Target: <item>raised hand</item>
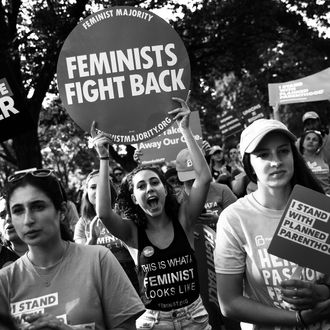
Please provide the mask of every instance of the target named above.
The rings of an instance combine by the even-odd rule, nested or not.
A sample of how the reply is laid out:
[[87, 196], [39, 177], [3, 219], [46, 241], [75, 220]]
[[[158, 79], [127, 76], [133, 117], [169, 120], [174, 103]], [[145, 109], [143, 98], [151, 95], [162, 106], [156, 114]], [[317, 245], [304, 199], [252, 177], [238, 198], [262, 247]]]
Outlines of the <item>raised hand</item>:
[[109, 146], [112, 142], [112, 141], [108, 134], [97, 129], [96, 127], [96, 123], [97, 122], [93, 121], [90, 132], [92, 138], [92, 142], [97, 152], [99, 157], [109, 157]]
[[186, 101], [180, 98], [174, 97], [172, 97], [172, 100], [177, 101], [180, 105], [180, 107], [175, 109], [168, 112], [168, 114], [172, 115], [174, 120], [176, 120], [180, 128], [185, 129], [189, 128], [189, 119], [191, 111], [187, 103], [189, 99], [190, 95], [190, 90], [189, 92]]

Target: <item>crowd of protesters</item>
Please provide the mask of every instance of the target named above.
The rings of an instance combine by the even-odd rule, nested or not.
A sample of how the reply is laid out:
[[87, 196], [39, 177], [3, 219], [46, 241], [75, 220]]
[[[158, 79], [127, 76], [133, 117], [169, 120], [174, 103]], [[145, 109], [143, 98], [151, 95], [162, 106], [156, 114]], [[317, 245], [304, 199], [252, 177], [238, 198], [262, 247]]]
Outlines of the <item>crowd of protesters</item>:
[[[210, 145], [205, 140], [201, 149], [194, 138], [189, 125], [190, 110], [185, 100], [174, 98], [179, 107], [169, 112], [177, 124], [187, 146], [177, 154], [174, 166], [140, 165], [127, 174], [121, 166], [109, 166], [109, 146], [112, 142], [107, 134], [97, 130], [97, 123], [93, 123], [91, 133], [94, 147], [100, 161], [99, 167], [88, 174], [84, 184], [79, 213], [68, 200], [64, 188], [53, 171], [46, 169], [32, 169], [16, 172], [8, 178], [4, 196], [0, 200], [0, 329], [53, 329], [57, 330], [88, 329], [213, 329], [201, 293], [195, 249], [195, 224], [207, 225], [216, 232], [214, 256], [218, 298], [223, 325], [222, 329], [233, 330], [249, 322], [256, 329], [330, 329], [330, 281], [326, 275], [269, 254], [267, 249], [279, 223], [294, 185], [298, 184], [324, 194], [330, 194], [329, 166], [330, 156], [330, 142], [317, 113], [312, 111], [305, 113], [302, 119], [304, 126], [301, 136], [298, 140], [282, 122], [272, 119], [258, 119], [243, 130], [237, 145]], [[142, 151], [136, 150], [135, 158], [138, 162]], [[292, 278], [300, 268], [300, 278]]]

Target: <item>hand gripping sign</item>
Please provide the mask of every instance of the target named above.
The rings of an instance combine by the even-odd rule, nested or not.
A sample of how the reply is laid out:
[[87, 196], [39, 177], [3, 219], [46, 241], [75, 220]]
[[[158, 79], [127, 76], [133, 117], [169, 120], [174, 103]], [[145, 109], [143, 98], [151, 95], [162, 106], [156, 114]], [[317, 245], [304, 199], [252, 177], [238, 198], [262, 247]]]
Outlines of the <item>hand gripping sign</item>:
[[172, 27], [162, 19], [153, 13], [137, 7], [119, 6], [105, 9], [88, 17], [77, 25], [66, 40], [60, 53], [57, 68], [57, 75], [59, 90], [63, 104], [75, 122], [85, 130], [89, 131], [92, 121], [96, 121], [99, 129], [109, 134], [114, 143], [131, 144], [151, 139], [167, 129], [172, 125], [172, 119], [167, 112], [178, 107], [177, 103], [171, 100], [173, 96], [186, 99], [190, 86], [190, 65], [188, 55], [181, 39]]

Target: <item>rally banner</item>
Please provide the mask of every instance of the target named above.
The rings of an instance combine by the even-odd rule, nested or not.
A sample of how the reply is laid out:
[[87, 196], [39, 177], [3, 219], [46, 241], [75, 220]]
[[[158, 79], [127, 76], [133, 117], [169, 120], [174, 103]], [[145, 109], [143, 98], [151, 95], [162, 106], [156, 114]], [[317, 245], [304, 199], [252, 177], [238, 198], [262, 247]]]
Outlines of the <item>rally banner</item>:
[[293, 190], [281, 219], [268, 250], [269, 253], [293, 262], [301, 266], [309, 268], [330, 275], [330, 265], [329, 261], [330, 255], [330, 241], [329, 237], [330, 231], [330, 225], [329, 221], [330, 217], [330, 199], [325, 195], [299, 185], [296, 185]]
[[194, 230], [195, 238], [194, 243], [198, 269], [200, 289], [203, 303], [209, 314], [209, 322], [213, 329], [225, 329], [217, 296], [217, 285], [213, 254], [215, 246], [215, 231], [206, 225], [196, 224]]
[[18, 135], [24, 132], [32, 129], [32, 119], [27, 111], [23, 111], [17, 104], [15, 101], [15, 96], [6, 78], [2, 77], [4, 78], [0, 78], [0, 141], [5, 141]]
[[280, 83], [274, 83], [268, 84], [269, 100], [270, 106], [274, 106], [277, 104], [285, 104], [306, 102], [310, 102], [330, 99], [330, 68], [327, 69], [306, 77], [299, 79], [291, 81]]
[[90, 130], [91, 123], [95, 120], [97, 124], [97, 128], [109, 134], [114, 143], [123, 144], [132, 144], [151, 139], [168, 129], [173, 123], [172, 117], [167, 112], [178, 107], [179, 103], [172, 100], [172, 96], [186, 100], [190, 86], [190, 66], [188, 54], [181, 39], [174, 29], [165, 21], [153, 13], [138, 7], [120, 6], [113, 6], [98, 12], [86, 18], [75, 27], [66, 40], [60, 53], [57, 66], [57, 76], [60, 95], [65, 108], [76, 123], [86, 131]]
[[[177, 155], [182, 149], [187, 148], [183, 137], [177, 124], [176, 123], [169, 128], [160, 135], [148, 141], [138, 143], [133, 146], [137, 147], [142, 152], [141, 161], [142, 164], [150, 164], [168, 162], [175, 161]], [[200, 123], [200, 119], [198, 111], [192, 111], [189, 119], [190, 123], [190, 127], [196, 141], [201, 148], [202, 146], [202, 132]]]

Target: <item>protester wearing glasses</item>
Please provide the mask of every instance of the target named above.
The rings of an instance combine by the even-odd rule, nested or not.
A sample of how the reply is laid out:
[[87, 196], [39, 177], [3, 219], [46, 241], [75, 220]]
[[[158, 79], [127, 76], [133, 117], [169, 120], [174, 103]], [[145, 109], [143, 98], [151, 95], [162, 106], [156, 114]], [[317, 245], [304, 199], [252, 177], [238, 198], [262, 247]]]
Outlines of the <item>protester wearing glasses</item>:
[[237, 320], [254, 324], [254, 329], [329, 329], [330, 302], [328, 285], [319, 284], [326, 280], [323, 275], [311, 269], [303, 268], [300, 275], [299, 279], [290, 279], [297, 269], [297, 265], [284, 259], [268, 254], [268, 247], [278, 225], [289, 198], [294, 185], [298, 184], [322, 193], [323, 190], [306, 165], [295, 146], [295, 137], [284, 124], [276, 120], [266, 119], [260, 119], [255, 121], [242, 132], [240, 145], [245, 171], [251, 180], [257, 184], [257, 190], [233, 203], [222, 212], [218, 220], [215, 255], [215, 268], [217, 275], [218, 297], [222, 312], [227, 316]]
[[[96, 198], [96, 190], [99, 178], [99, 170], [94, 170], [89, 173], [86, 179], [84, 191], [82, 196], [81, 207], [81, 216], [75, 227], [74, 237], [74, 241], [79, 244], [94, 245], [102, 245], [110, 249], [120, 263], [136, 289], [138, 290], [138, 284], [134, 262], [129, 252], [122, 241], [111, 234], [106, 228], [96, 214], [95, 208]], [[117, 195], [109, 177], [109, 182], [111, 193], [112, 207], [113, 209]]]
[[197, 266], [194, 251], [194, 225], [203, 208], [211, 177], [210, 172], [204, 157], [195, 140], [189, 127], [190, 110], [185, 101], [177, 98], [172, 98], [180, 104], [180, 108], [168, 112], [177, 122], [188, 148], [191, 153], [196, 172], [196, 177], [189, 196], [185, 203], [178, 204], [172, 189], [168, 184], [159, 168], [141, 165], [128, 174], [126, 184], [123, 184], [118, 199], [119, 206], [128, 219], [123, 219], [110, 208], [111, 197], [108, 185], [106, 183], [109, 172], [108, 162], [109, 156], [108, 146], [111, 141], [105, 133], [97, 133], [94, 124], [91, 131], [95, 146], [100, 159], [100, 181], [97, 188], [97, 214], [111, 233], [123, 240], [136, 254], [136, 264], [138, 268], [140, 283], [140, 296], [147, 310], [137, 321], [137, 329], [186, 329], [193, 330], [210, 329], [207, 312], [202, 302], [199, 290]]
[[115, 189], [117, 193], [119, 192], [120, 188], [120, 186], [125, 175], [124, 170], [119, 166], [114, 166], [112, 170], [112, 181]]
[[56, 177], [48, 170], [36, 170], [20, 173], [9, 177], [6, 197], [13, 224], [19, 237], [28, 245], [29, 251], [12, 264], [0, 270], [0, 313], [6, 314], [9, 310], [21, 328], [65, 330], [74, 329], [115, 329], [134, 328], [135, 318], [144, 311], [144, 307], [129, 280], [116, 259], [108, 249], [98, 246], [87, 246], [75, 244], [69, 241], [63, 223], [66, 213], [66, 197]]

